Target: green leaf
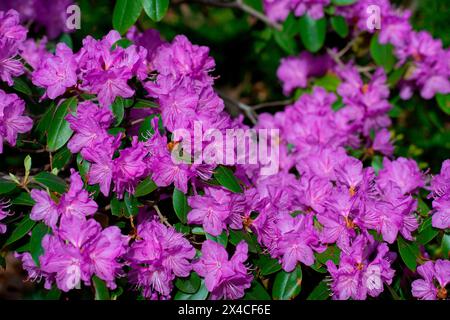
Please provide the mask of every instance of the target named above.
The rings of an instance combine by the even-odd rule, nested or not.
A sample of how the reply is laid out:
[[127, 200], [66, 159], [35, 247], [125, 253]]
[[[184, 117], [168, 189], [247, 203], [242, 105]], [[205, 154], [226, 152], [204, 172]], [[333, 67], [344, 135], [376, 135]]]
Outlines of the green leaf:
[[117, 0], [114, 9], [113, 14], [113, 18], [112, 25], [113, 23], [113, 28], [123, 34], [136, 22], [139, 17], [142, 10], [142, 5], [141, 1], [137, 0]]
[[439, 234], [438, 230], [432, 227], [432, 218], [430, 217], [426, 219], [425, 219], [419, 229], [419, 233], [417, 237], [416, 238], [416, 242], [417, 242], [424, 245], [428, 243], [432, 240]]
[[147, 177], [147, 178], [140, 182], [137, 186], [135, 192], [135, 197], [139, 197], [147, 195], [157, 189], [157, 185], [154, 182], [150, 177]]
[[121, 217], [125, 215], [125, 203], [119, 200], [115, 197], [113, 197], [110, 203], [111, 211], [112, 215], [116, 216]]
[[32, 257], [37, 266], [39, 266], [39, 257], [43, 252], [42, 244], [41, 243], [44, 236], [50, 232], [50, 228], [46, 225], [43, 223], [39, 223], [33, 228], [30, 240], [30, 242], [29, 249]]
[[240, 230], [229, 230], [229, 242], [235, 246], [239, 244], [239, 242], [243, 241], [247, 242], [248, 246], [250, 252], [255, 253], [260, 253], [262, 250], [254, 234], [251, 234], [247, 232]]
[[63, 179], [59, 177], [48, 172], [43, 171], [33, 177], [33, 180], [42, 184], [49, 188], [52, 192], [53, 191], [57, 192], [61, 194], [67, 191], [67, 185]]
[[49, 125], [48, 130], [47, 146], [50, 151], [55, 151], [62, 147], [69, 140], [73, 133], [68, 122], [65, 118], [70, 112], [75, 112], [77, 105], [77, 100], [74, 96], [66, 100], [58, 106]]
[[18, 224], [6, 241], [4, 246], [7, 246], [19, 240], [29, 233], [28, 232], [33, 228], [33, 227], [36, 223], [36, 222], [30, 219], [28, 215], [26, 215]]
[[353, 4], [358, 0], [332, 0], [332, 3], [335, 5], [340, 6], [344, 6]]
[[374, 35], [371, 40], [370, 47], [370, 52], [372, 57], [376, 63], [378, 65], [383, 67], [386, 73], [390, 72], [394, 66], [396, 61], [395, 57], [393, 53], [393, 45], [389, 44], [384, 45], [379, 43], [378, 39], [378, 35]]
[[417, 244], [413, 242], [408, 242], [403, 239], [404, 238], [400, 236], [397, 238], [397, 242], [400, 255], [402, 259], [405, 264], [410, 270], [415, 271], [417, 266], [417, 258], [419, 257], [420, 253], [420, 252], [419, 248]]
[[441, 110], [447, 114], [450, 115], [450, 94], [445, 94], [447, 95], [442, 94], [438, 93], [440, 94], [436, 94], [436, 99]]
[[125, 212], [126, 213], [128, 217], [135, 216], [138, 214], [139, 210], [138, 206], [139, 204], [136, 198], [128, 193], [127, 191], [124, 196]]
[[255, 280], [252, 283], [251, 287], [247, 290], [243, 300], [271, 300], [271, 298], [269, 294], [261, 283]]
[[226, 248], [226, 247], [228, 243], [228, 236], [226, 232], [227, 231], [223, 231], [220, 235], [216, 236], [213, 236], [207, 233], [206, 234], [206, 238], [210, 240], [214, 241], [220, 244]]
[[441, 247], [442, 255], [444, 259], [450, 259], [450, 234], [444, 234], [441, 241]]
[[289, 36], [281, 31], [276, 31], [275, 29], [274, 34], [274, 38], [279, 47], [284, 50], [286, 54], [291, 55], [295, 55], [298, 51], [295, 39], [294, 38]]
[[53, 157], [52, 164], [53, 168], [61, 169], [63, 168], [70, 162], [72, 155], [71, 151], [66, 147], [62, 147]]
[[191, 272], [190, 276], [186, 278], [177, 278], [175, 282], [175, 286], [180, 290], [188, 294], [192, 294], [196, 293], [199, 289], [201, 284], [201, 280], [199, 276], [195, 272]]
[[110, 300], [110, 296], [109, 291], [104, 281], [97, 277], [98, 276], [93, 276], [93, 278], [92, 278], [95, 290], [95, 300]]
[[123, 98], [121, 97], [117, 97], [113, 104], [111, 105], [111, 109], [116, 119], [115, 124], [115, 126], [119, 126], [122, 121], [124, 117], [125, 111], [124, 113], [125, 107], [125, 103]]
[[205, 286], [204, 281], [205, 280], [201, 280], [200, 286], [196, 293], [191, 294], [180, 291], [177, 292], [174, 297], [174, 300], [204, 300], [206, 299], [208, 295], [208, 291]]
[[336, 92], [339, 85], [340, 85], [341, 81], [339, 77], [333, 74], [327, 74], [321, 78], [315, 79], [314, 84], [315, 86], [319, 86], [324, 88], [325, 89], [330, 92]]
[[65, 33], [60, 37], [59, 42], [65, 43], [69, 48], [73, 49], [73, 42], [71, 37], [70, 34]]
[[142, 0], [142, 5], [148, 17], [154, 21], [158, 21], [162, 20], [166, 13], [168, 9], [169, 5], [169, 0]]
[[214, 177], [220, 184], [221, 185], [231, 191], [237, 193], [241, 193], [243, 192], [238, 180], [234, 175], [233, 171], [230, 169], [226, 167], [222, 166], [218, 166], [215, 170]]
[[17, 184], [14, 182], [8, 180], [2, 179], [0, 179], [0, 194], [4, 194], [8, 193], [12, 191], [16, 188]]
[[260, 255], [258, 259], [254, 261], [255, 265], [259, 267], [260, 269], [260, 273], [262, 276], [266, 276], [272, 274], [281, 270], [281, 266], [278, 261], [277, 259], [274, 259], [267, 255]]
[[332, 16], [330, 20], [332, 27], [341, 38], [345, 38], [348, 36], [349, 32], [349, 28], [347, 23], [344, 17], [340, 16]]
[[30, 206], [34, 206], [35, 202], [27, 192], [21, 192], [17, 197], [12, 200], [12, 204], [15, 205], [21, 205]]
[[20, 92], [28, 96], [30, 96], [33, 94], [31, 89], [27, 82], [24, 79], [20, 78], [15, 78], [13, 88], [19, 92]]
[[316, 257], [319, 262], [323, 264], [330, 260], [337, 265], [338, 264], [339, 264], [341, 250], [335, 245], [330, 245], [324, 252], [316, 254]]
[[331, 293], [327, 284], [323, 279], [314, 289], [309, 295], [307, 298], [307, 300], [327, 300], [330, 296]]
[[277, 274], [274, 281], [272, 293], [274, 300], [289, 300], [293, 299], [300, 293], [301, 289], [302, 277], [302, 272], [301, 267], [299, 264], [293, 271], [288, 273], [283, 270], [278, 273]]
[[300, 35], [301, 39], [304, 45], [307, 50], [314, 53], [320, 50], [324, 44], [326, 35], [326, 19], [322, 18], [318, 20], [314, 20], [306, 14], [299, 19]]
[[56, 105], [52, 100], [51, 104], [42, 117], [37, 123], [36, 128], [36, 132], [43, 136], [48, 134], [48, 130], [53, 118], [56, 111]]
[[181, 191], [176, 188], [175, 187], [173, 194], [173, 204], [174, 210], [177, 216], [182, 223], [187, 223], [187, 214], [189, 209], [186, 195]]
[[376, 174], [383, 168], [383, 158], [381, 156], [377, 155], [375, 155], [372, 160], [371, 165], [373, 168]]

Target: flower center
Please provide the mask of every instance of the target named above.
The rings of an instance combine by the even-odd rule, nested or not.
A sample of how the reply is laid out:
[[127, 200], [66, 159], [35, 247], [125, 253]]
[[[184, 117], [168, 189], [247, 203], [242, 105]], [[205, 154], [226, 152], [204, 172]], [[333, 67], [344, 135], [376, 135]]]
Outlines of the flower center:
[[442, 300], [445, 300], [447, 297], [448, 292], [447, 291], [445, 288], [445, 287], [441, 288], [440, 288], [437, 293], [437, 297]]

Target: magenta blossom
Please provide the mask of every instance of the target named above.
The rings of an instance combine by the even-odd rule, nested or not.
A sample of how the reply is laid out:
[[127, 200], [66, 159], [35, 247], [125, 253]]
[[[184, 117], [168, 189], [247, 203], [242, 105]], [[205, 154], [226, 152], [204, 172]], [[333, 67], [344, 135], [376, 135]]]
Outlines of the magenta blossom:
[[236, 246], [236, 250], [233, 256], [229, 259], [228, 254], [223, 246], [211, 240], [206, 240], [202, 245], [202, 256], [194, 265], [194, 269], [200, 276], [205, 278], [205, 284], [208, 291], [211, 292], [211, 300], [226, 299], [232, 300], [242, 298], [245, 293], [245, 289], [250, 288], [252, 279], [253, 278], [249, 273], [247, 268], [244, 264], [248, 257], [248, 246], [246, 242], [242, 241]]
[[[333, 295], [333, 299], [340, 300], [346, 300], [350, 298], [357, 300], [362, 300], [366, 299], [367, 295], [374, 297], [378, 296], [384, 289], [384, 283], [390, 284], [395, 272], [391, 267], [392, 262], [395, 258], [395, 253], [390, 253], [387, 244], [369, 243], [363, 236], [359, 236], [353, 243], [348, 252], [342, 251], [338, 268], [330, 259], [326, 264], [332, 278], [331, 287]], [[374, 254], [372, 259], [370, 254]]]
[[8, 94], [0, 89], [0, 155], [3, 151], [3, 145], [4, 141], [8, 142], [11, 146], [15, 146], [18, 134], [27, 132], [31, 130], [33, 124], [31, 118], [23, 115], [25, 108], [25, 102], [15, 94]]
[[428, 261], [417, 268], [417, 271], [422, 278], [412, 282], [412, 295], [417, 298], [423, 300], [428, 300], [447, 299], [447, 291], [446, 287], [450, 282], [450, 261], [440, 259], [434, 262]]
[[191, 245], [187, 239], [170, 227], [169, 228], [154, 220], [147, 220], [140, 224], [137, 231], [138, 237], [130, 247], [127, 257], [131, 267], [131, 271], [129, 275], [133, 283], [143, 290], [142, 292], [145, 297], [150, 298], [155, 295], [165, 297], [169, 296], [173, 286], [172, 283], [175, 277], [186, 277], [190, 274], [191, 268], [190, 260], [194, 258], [195, 254], [195, 250]]

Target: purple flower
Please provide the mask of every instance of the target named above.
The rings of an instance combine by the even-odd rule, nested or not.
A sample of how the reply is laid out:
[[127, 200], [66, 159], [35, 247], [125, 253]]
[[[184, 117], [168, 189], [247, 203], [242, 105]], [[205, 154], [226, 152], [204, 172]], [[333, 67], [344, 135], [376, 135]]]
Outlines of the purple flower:
[[73, 153], [77, 153], [84, 148], [92, 148], [95, 144], [104, 140], [109, 136], [106, 130], [109, 128], [114, 118], [113, 113], [108, 109], [99, 107], [91, 101], [85, 101], [78, 104], [77, 111], [77, 116], [69, 114], [66, 118], [70, 125], [70, 127], [75, 133], [69, 142], [68, 145], [69, 150]]
[[14, 85], [13, 77], [17, 77], [24, 73], [24, 68], [22, 64], [16, 57], [18, 53], [17, 49], [11, 40], [0, 40], [0, 78], [4, 81], [10, 86]]
[[53, 99], [65, 93], [66, 89], [75, 86], [77, 83], [77, 66], [74, 54], [70, 48], [65, 43], [58, 43], [56, 50], [55, 55], [42, 60], [37, 69], [32, 73], [32, 80], [35, 85], [45, 88], [46, 92], [43, 98], [46, 97]]
[[136, 240], [130, 247], [127, 258], [131, 268], [129, 276], [131, 281], [144, 291], [141, 291], [145, 297], [149, 298], [156, 294], [164, 297], [168, 297], [172, 289], [172, 282], [175, 277], [187, 277], [192, 269], [190, 261], [195, 255], [195, 250], [191, 245], [187, 239], [170, 227], [169, 228], [156, 221], [147, 220], [141, 223], [138, 227]]
[[433, 198], [432, 204], [433, 208], [432, 225], [436, 228], [445, 229], [450, 228], [450, 160], [445, 160], [442, 165], [441, 169], [440, 174], [433, 177], [431, 181], [430, 186], [431, 193], [428, 198]]
[[290, 10], [289, 6], [291, 0], [264, 0], [263, 2], [264, 10], [269, 19], [273, 21], [280, 22], [284, 21], [287, 17], [289, 14]]
[[200, 276], [205, 278], [205, 284], [208, 291], [211, 292], [211, 300], [226, 299], [232, 300], [241, 298], [245, 295], [245, 290], [251, 286], [252, 277], [249, 273], [247, 267], [243, 264], [248, 257], [248, 245], [243, 241], [236, 246], [236, 250], [233, 256], [229, 259], [228, 254], [223, 246], [211, 240], [206, 240], [202, 245], [202, 256], [194, 265], [194, 269]]
[[285, 95], [289, 95], [293, 89], [300, 88], [304, 88], [307, 86], [309, 77], [316, 77], [324, 75], [331, 66], [331, 60], [328, 55], [318, 56], [317, 57], [312, 55], [308, 52], [304, 51], [297, 57], [291, 57], [283, 58], [277, 71], [277, 76], [283, 84], [283, 91]]
[[55, 231], [55, 235], [46, 235], [42, 241], [44, 252], [40, 259], [40, 269], [45, 273], [53, 276], [59, 289], [66, 292], [79, 286], [82, 280], [88, 286], [91, 278], [95, 273], [100, 279], [104, 280], [111, 289], [116, 288], [115, 279], [118, 274], [119, 276], [122, 265], [118, 260], [125, 252], [125, 247], [128, 241], [126, 237], [121, 234], [120, 229], [114, 226], [102, 230], [100, 224], [92, 219], [85, 220], [75, 216], [63, 216], [61, 220], [61, 226]]
[[[220, 235], [226, 228], [228, 223], [232, 222], [233, 215], [233, 211], [236, 212], [236, 197], [226, 190], [214, 188], [205, 188], [205, 193], [203, 196], [197, 195], [189, 197], [188, 202], [192, 209], [188, 215], [188, 224], [201, 224], [206, 232], [214, 236]], [[236, 224], [239, 225], [239, 220]], [[237, 219], [239, 219], [239, 215], [238, 215]]]
[[15, 146], [18, 134], [21, 133], [25, 133], [31, 130], [33, 124], [31, 118], [23, 115], [25, 108], [25, 102], [19, 98], [16, 94], [8, 94], [0, 89], [0, 155], [3, 151], [3, 143], [4, 141], [8, 142], [11, 146]]
[[350, 298], [357, 300], [364, 300], [368, 296], [376, 297], [384, 290], [384, 283], [390, 284], [395, 272], [391, 267], [392, 262], [395, 258], [395, 253], [389, 252], [389, 247], [385, 244], [369, 243], [363, 236], [359, 236], [353, 243], [349, 251], [341, 251], [340, 262], [338, 268], [330, 259], [326, 264], [332, 278], [331, 287], [333, 295], [333, 299], [340, 300], [346, 300]]
[[450, 284], [450, 261], [440, 259], [434, 262], [428, 261], [417, 268], [417, 271], [423, 279], [419, 279], [412, 282], [412, 295], [417, 298], [423, 300], [435, 300], [440, 299], [444, 300], [447, 299], [447, 291], [446, 287], [449, 282]]
[[386, 129], [384, 128], [377, 132], [375, 135], [372, 146], [373, 150], [378, 151], [387, 156], [391, 156], [392, 155], [394, 151], [394, 147], [391, 141], [391, 136], [390, 132]]
[[331, 0], [291, 0], [291, 6], [294, 10], [295, 15], [298, 16], [303, 16], [304, 14], [308, 14], [311, 18], [315, 19], [319, 19], [323, 17], [324, 15], [323, 8], [329, 4]]
[[162, 40], [158, 31], [154, 29], [148, 29], [141, 33], [138, 30], [134, 25], [129, 30], [126, 36], [131, 41], [138, 46], [144, 47], [147, 51], [147, 60], [151, 62], [155, 55], [158, 47], [166, 42]]
[[403, 194], [412, 193], [418, 189], [424, 186], [424, 177], [417, 164], [414, 160], [401, 157], [393, 161], [386, 158], [383, 159], [383, 169], [380, 170], [378, 175], [377, 182], [381, 188], [385, 188], [389, 183], [394, 183], [394, 185], [398, 186]]
[[52, 57], [51, 53], [47, 51], [46, 46], [48, 41], [46, 37], [43, 37], [40, 41], [36, 41], [33, 39], [27, 39], [23, 44], [20, 51], [20, 55], [33, 69], [37, 69], [42, 61]]
[[73, 169], [71, 169], [71, 183], [68, 192], [63, 194], [60, 199], [58, 204], [56, 204], [46, 191], [33, 189], [31, 192], [31, 196], [36, 202], [32, 209], [30, 217], [31, 219], [36, 221], [43, 220], [46, 224], [54, 229], [56, 227], [59, 217], [69, 217], [74, 216], [82, 220], [87, 216], [93, 215], [97, 210], [98, 207], [95, 201], [90, 198], [88, 192], [83, 189], [84, 184], [79, 174]]
[[[7, 202], [0, 200], [0, 221], [4, 219], [8, 216], [10, 215], [8, 208], [9, 207], [8, 202]], [[3, 223], [0, 223], [0, 234], [4, 234], [5, 233], [7, 229], [7, 225]]]

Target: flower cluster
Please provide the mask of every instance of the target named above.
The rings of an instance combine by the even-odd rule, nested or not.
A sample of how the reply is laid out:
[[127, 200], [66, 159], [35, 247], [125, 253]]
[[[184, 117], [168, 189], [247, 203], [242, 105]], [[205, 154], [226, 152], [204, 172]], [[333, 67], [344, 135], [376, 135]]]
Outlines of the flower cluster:
[[[374, 13], [370, 8], [377, 7], [376, 13], [380, 13], [379, 43], [384, 44], [390, 44], [394, 46], [394, 53], [398, 59], [397, 68], [405, 68], [403, 78], [399, 84], [401, 90], [400, 97], [406, 100], [412, 97], [414, 90], [418, 90], [424, 99], [432, 99], [437, 93], [446, 94], [450, 93], [450, 68], [448, 62], [450, 53], [449, 49], [444, 49], [441, 40], [435, 39], [428, 33], [424, 31], [418, 32], [414, 31], [409, 21], [411, 14], [408, 10], [404, 11], [397, 9], [387, 0], [360, 0], [351, 5], [341, 6], [336, 7], [336, 15], [345, 17], [349, 25], [354, 25], [357, 34], [364, 32], [374, 32], [378, 29], [369, 25]], [[323, 16], [323, 6], [328, 5], [329, 1], [275, 1], [265, 0], [265, 11], [273, 20], [284, 21], [291, 10], [298, 16], [306, 14], [317, 20]], [[295, 59], [296, 63], [291, 65], [294, 69], [289, 72], [302, 74], [297, 81], [300, 88], [304, 80], [299, 80], [308, 76], [304, 66], [308, 64], [310, 60], [307, 56], [300, 59], [288, 58], [282, 61], [280, 68], [285, 64], [287, 59]], [[279, 75], [281, 81], [286, 82], [286, 78]], [[286, 93], [286, 83], [284, 87]]]
[[[156, 30], [139, 31], [133, 26], [124, 38], [115, 30], [98, 40], [88, 35], [77, 52], [60, 42], [52, 53], [46, 50], [47, 38], [26, 40], [27, 30], [21, 26], [18, 12], [0, 10], [0, 78], [10, 86], [26, 71], [22, 59], [33, 69], [26, 73], [34, 85], [42, 89], [40, 104], [52, 99], [57, 112], [72, 102], [76, 106], [61, 118], [66, 126], [68, 155], [77, 154], [78, 171], [70, 169], [70, 185], [66, 192], [57, 192], [28, 169], [22, 181], [11, 178], [33, 204], [29, 218], [44, 231], [41, 253], [30, 250], [17, 254], [31, 279], [45, 281], [45, 288], [55, 287], [66, 292], [100, 279], [111, 289], [115, 289], [117, 279], [125, 278], [147, 299], [171, 299], [178, 284], [175, 279], [193, 277], [192, 286], [204, 286], [211, 299], [241, 299], [260, 275], [259, 267], [250, 267], [262, 255], [288, 274], [300, 266], [329, 274], [328, 281], [333, 299], [364, 299], [378, 296], [394, 281], [395, 241], [413, 241], [422, 228], [430, 228], [443, 239], [450, 228], [450, 160], [444, 161], [440, 173], [430, 179], [414, 159], [395, 157], [388, 112], [392, 109], [386, 72], [381, 67], [362, 73], [355, 62], [339, 63], [331, 51], [322, 55], [306, 53], [282, 59], [277, 74], [283, 85], [283, 93], [290, 96], [296, 88], [306, 89], [297, 99], [275, 113], [255, 114], [256, 124], [251, 128], [240, 117], [233, 120], [225, 110], [224, 102], [214, 88], [214, 62], [208, 47], [195, 45], [182, 35], [175, 36], [172, 41], [164, 41]], [[383, 28], [379, 33], [380, 42], [393, 44], [400, 66], [409, 67], [400, 83], [402, 98], [409, 98], [413, 89], [419, 89], [424, 98], [449, 92], [447, 51], [427, 34], [414, 32], [408, 23], [409, 13], [395, 10], [387, 0], [374, 0], [382, 9]], [[198, 123], [202, 134], [213, 128], [224, 134], [228, 129], [277, 129], [281, 133], [275, 144], [279, 151], [280, 171], [271, 175], [262, 175], [260, 164], [237, 164], [233, 168], [221, 166], [227, 177], [220, 176], [218, 165], [174, 160], [174, 153], [190, 158], [218, 141], [202, 142], [190, 150], [185, 148], [184, 139], [195, 136]], [[416, 261], [421, 278], [412, 282], [412, 296], [422, 299], [446, 299], [449, 280], [449, 260], [423, 261], [422, 256]], [[32, 119], [24, 115], [26, 101], [0, 89], [0, 154], [4, 140], [14, 147], [18, 134], [32, 130]], [[316, 20], [323, 17], [330, 0], [264, 0], [265, 10], [273, 21], [283, 21], [292, 10], [295, 16], [309, 15]], [[335, 9], [359, 32], [367, 31], [365, 6], [370, 2], [364, 0]], [[41, 0], [28, 0], [30, 10], [21, 19], [40, 22], [40, 9], [48, 2]], [[338, 81], [333, 91], [311, 84], [310, 79], [325, 76], [335, 77]], [[54, 38], [62, 29], [57, 26], [62, 17], [57, 15], [46, 26], [49, 38]], [[433, 206], [431, 212], [419, 212], [418, 207], [425, 189]], [[0, 201], [0, 233], [6, 232], [7, 204]], [[171, 199], [177, 223], [164, 216]], [[65, 168], [55, 168], [51, 162], [49, 171], [63, 178]], [[73, 1], [57, 1], [56, 6], [65, 7]], [[377, 166], [366, 161], [376, 157], [381, 161]], [[179, 129], [189, 133], [181, 138], [176, 135]], [[426, 216], [433, 226], [423, 226]], [[250, 106], [244, 106], [245, 112], [255, 112]], [[14, 4], [21, 13], [27, 8]], [[339, 253], [332, 259], [329, 252]]]
[[248, 246], [245, 242], [241, 242], [236, 246], [236, 250], [233, 256], [229, 259], [228, 254], [223, 246], [211, 240], [206, 240], [202, 245], [202, 255], [200, 259], [196, 261], [193, 267], [198, 274], [205, 279], [206, 288], [211, 292], [211, 299], [238, 299], [243, 297], [245, 289], [250, 288], [253, 277], [249, 274], [248, 269], [244, 264], [248, 257]]
[[12, 146], [16, 146], [17, 137], [19, 133], [25, 133], [31, 130], [33, 123], [31, 118], [23, 115], [25, 108], [25, 102], [15, 94], [8, 94], [0, 89], [0, 155], [3, 151], [3, 145], [4, 141], [8, 142]]
[[51, 228], [51, 233], [45, 235], [42, 241], [43, 255], [39, 257], [39, 267], [28, 252], [20, 256], [31, 278], [42, 277], [46, 278], [46, 287], [50, 288], [54, 281], [60, 290], [67, 291], [79, 287], [82, 280], [86, 285], [90, 284], [92, 276], [95, 275], [106, 282], [108, 287], [115, 289], [115, 278], [121, 274], [122, 264], [119, 260], [125, 253], [128, 238], [122, 235], [119, 227], [111, 226], [103, 229], [97, 221], [90, 217], [97, 211], [97, 204], [89, 196], [88, 192], [83, 189], [83, 181], [78, 173], [72, 171], [70, 188], [56, 203], [46, 191], [33, 189], [31, 195], [36, 202], [30, 214], [30, 218], [37, 221], [41, 220]]
[[169, 228], [158, 222], [153, 220], [146, 220], [139, 225], [137, 231], [137, 239], [130, 247], [127, 256], [127, 260], [131, 268], [129, 276], [132, 283], [141, 288], [144, 296], [148, 298], [169, 298], [173, 287], [172, 282], [176, 277], [187, 277], [192, 269], [191, 261], [194, 257], [196, 252], [187, 239], [170, 227]]
[[19, 0], [21, 1], [13, 0], [3, 0], [0, 4], [0, 10], [5, 11], [9, 9], [13, 9], [20, 13], [21, 22], [26, 23], [34, 22], [36, 25], [36, 29], [44, 28], [49, 38], [53, 39], [59, 36], [63, 32], [70, 32], [66, 25], [67, 16], [67, 8], [73, 4], [74, 0]]

